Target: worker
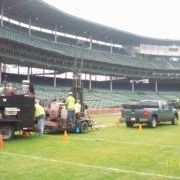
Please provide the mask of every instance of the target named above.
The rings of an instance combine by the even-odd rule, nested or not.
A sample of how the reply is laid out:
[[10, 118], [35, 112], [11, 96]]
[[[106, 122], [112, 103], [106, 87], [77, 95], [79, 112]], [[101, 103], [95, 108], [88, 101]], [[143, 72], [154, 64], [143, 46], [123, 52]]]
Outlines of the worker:
[[16, 89], [13, 87], [12, 83], [7, 83], [5, 93], [5, 95], [10, 96], [15, 94]]
[[60, 106], [59, 102], [55, 99], [51, 102], [50, 107], [50, 112], [49, 110], [50, 114], [50, 119], [57, 119], [59, 115], [59, 110]]
[[44, 130], [45, 118], [45, 112], [44, 107], [39, 104], [39, 100], [37, 98], [35, 101], [35, 118], [37, 121], [37, 125], [38, 135], [41, 136], [44, 134]]
[[68, 96], [66, 100], [66, 104], [65, 102], [67, 110], [67, 121], [68, 121], [73, 124], [75, 123], [75, 97], [74, 99], [73, 94], [74, 93], [70, 92], [69, 91]]
[[30, 83], [28, 89], [28, 94], [31, 96], [35, 96], [35, 92], [34, 87], [32, 83]]
[[80, 119], [81, 113], [81, 106], [79, 98], [76, 102], [75, 107], [75, 116], [76, 120]]

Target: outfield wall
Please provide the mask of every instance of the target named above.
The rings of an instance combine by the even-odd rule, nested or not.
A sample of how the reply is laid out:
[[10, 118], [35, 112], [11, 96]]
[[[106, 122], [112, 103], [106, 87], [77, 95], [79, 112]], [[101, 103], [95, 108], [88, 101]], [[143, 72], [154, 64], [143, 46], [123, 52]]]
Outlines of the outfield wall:
[[87, 110], [87, 113], [90, 115], [94, 115], [109, 114], [121, 114], [121, 112], [122, 108], [120, 107], [118, 108], [111, 108], [97, 109], [91, 109]]

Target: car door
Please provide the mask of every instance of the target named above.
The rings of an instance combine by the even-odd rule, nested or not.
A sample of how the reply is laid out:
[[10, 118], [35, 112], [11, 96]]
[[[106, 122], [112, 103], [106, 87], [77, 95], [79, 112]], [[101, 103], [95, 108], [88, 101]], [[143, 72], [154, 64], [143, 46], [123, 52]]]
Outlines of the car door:
[[161, 112], [159, 116], [159, 120], [162, 121], [169, 121], [171, 118], [172, 120], [173, 114], [169, 106], [166, 102], [161, 102]]

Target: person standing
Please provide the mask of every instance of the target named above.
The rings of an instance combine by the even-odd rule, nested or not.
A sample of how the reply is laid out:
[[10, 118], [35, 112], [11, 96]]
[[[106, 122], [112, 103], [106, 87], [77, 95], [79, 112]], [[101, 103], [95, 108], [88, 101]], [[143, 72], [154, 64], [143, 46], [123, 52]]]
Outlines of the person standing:
[[75, 116], [76, 120], [80, 119], [81, 111], [81, 106], [79, 98], [76, 102], [75, 107]]
[[70, 92], [69, 91], [68, 96], [66, 100], [67, 115], [67, 121], [71, 122], [73, 125], [75, 122], [75, 97], [74, 99], [73, 94], [74, 93]]
[[34, 96], [35, 96], [35, 92], [34, 87], [32, 83], [30, 83], [28, 89], [28, 91], [29, 95]]
[[36, 100], [35, 103], [35, 118], [37, 121], [37, 128], [39, 136], [42, 136], [44, 133], [45, 117], [47, 116], [45, 116], [45, 112], [44, 107], [40, 105], [38, 100]]

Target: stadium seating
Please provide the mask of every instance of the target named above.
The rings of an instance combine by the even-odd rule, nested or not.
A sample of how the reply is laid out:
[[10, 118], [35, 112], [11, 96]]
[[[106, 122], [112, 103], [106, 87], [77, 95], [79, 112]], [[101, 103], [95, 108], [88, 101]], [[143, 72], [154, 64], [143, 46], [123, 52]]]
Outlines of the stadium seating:
[[4, 38], [5, 37], [11, 40], [26, 44], [31, 45], [35, 47], [40, 47], [46, 50], [49, 50], [60, 53], [65, 55], [74, 57], [81, 56], [82, 59], [99, 61], [102, 62], [108, 63], [110, 62], [114, 64], [126, 66], [132, 66], [137, 68], [152, 69], [156, 70], [154, 69], [161, 70], [159, 69], [170, 70], [179, 70], [180, 68], [180, 63], [176, 62], [167, 61], [166, 59], [153, 58], [153, 59], [138, 57], [132, 57], [114, 53], [110, 55], [110, 52], [96, 50], [83, 47], [81, 48], [78, 46], [67, 44], [60, 43], [56, 43], [52, 41], [48, 41], [48, 39], [43, 39], [39, 37], [31, 36], [24, 32], [20, 33], [13, 29], [5, 28], [0, 27], [0, 37]]
[[[129, 56], [124, 52], [125, 55], [122, 55], [122, 53], [118, 53], [118, 49], [110, 55], [110, 49], [106, 47], [98, 45], [93, 46], [97, 49], [89, 49], [88, 44], [85, 43], [82, 47], [77, 46], [76, 41], [68, 38], [62, 37], [58, 37], [58, 40], [55, 44], [53, 35], [32, 30], [30, 37], [27, 30], [28, 29], [6, 22], [3, 27], [0, 27], [0, 37], [5, 38], [36, 47], [41, 47], [42, 49], [49, 50], [73, 57], [78, 57], [87, 60], [92, 60], [109, 63], [110, 62], [114, 64], [126, 66], [132, 66], [137, 68], [152, 69], [157, 71], [161, 69], [166, 70], [180, 70], [180, 65], [179, 61], [171, 61], [166, 58], [158, 57], [149, 58], [145, 57], [135, 57]], [[97, 108], [118, 107], [122, 104], [143, 99], [157, 99], [173, 100], [180, 96], [180, 92], [176, 91], [169, 92], [165, 86], [161, 85], [163, 90], [157, 93], [153, 92], [152, 88], [144, 90], [143, 88], [139, 87], [133, 92], [131, 90], [131, 85], [124, 86], [124, 88], [119, 88], [119, 86], [115, 84], [112, 91], [108, 90], [110, 84], [106, 83], [97, 82], [98, 85], [93, 81], [93, 90], [89, 91], [87, 87], [87, 82], [83, 90], [84, 90], [84, 101], [88, 104], [89, 108]], [[67, 93], [71, 87], [71, 83], [67, 79], [62, 82], [63, 86], [56, 88], [52, 87], [52, 80], [50, 86], [50, 80], [47, 78], [42, 81], [36, 82], [37, 78], [31, 77], [35, 83], [36, 91], [36, 96], [41, 99], [46, 103], [56, 98], [66, 98]], [[28, 52], [21, 53], [22, 58], [31, 58], [35, 61], [39, 61], [36, 56], [30, 57], [31, 55], [28, 57]], [[15, 86], [19, 86], [19, 83], [25, 78], [21, 78], [18, 82], [16, 77], [14, 75], [14, 82], [16, 82]], [[5, 53], [13, 53], [16, 55], [15, 51], [10, 50]], [[41, 63], [46, 63], [43, 58], [43, 60]], [[40, 84], [39, 82], [44, 82], [44, 84]], [[0, 49], [2, 51], [5, 49]]]

